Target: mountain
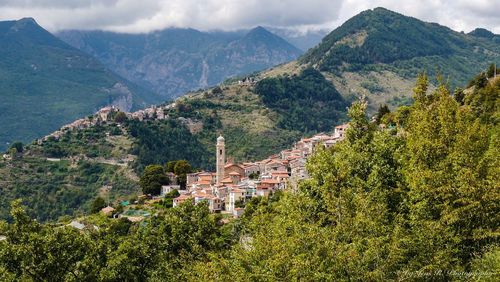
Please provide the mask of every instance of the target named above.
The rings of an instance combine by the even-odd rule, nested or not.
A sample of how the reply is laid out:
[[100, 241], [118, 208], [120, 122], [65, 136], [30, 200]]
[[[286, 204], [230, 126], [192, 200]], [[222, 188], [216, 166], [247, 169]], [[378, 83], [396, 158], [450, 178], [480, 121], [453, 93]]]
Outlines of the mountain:
[[477, 28], [467, 34], [469, 35], [482, 38], [489, 39], [497, 43], [500, 43], [500, 35], [492, 33], [492, 32], [486, 29], [482, 28]]
[[[392, 80], [394, 85], [411, 85], [408, 80], [413, 81], [417, 73], [425, 71], [432, 77], [436, 77], [437, 73], [443, 74], [445, 79], [449, 77], [452, 86], [462, 85], [476, 73], [486, 68], [488, 64], [495, 62], [500, 63], [500, 45], [492, 40], [483, 36], [476, 35], [485, 33], [477, 30], [471, 34], [460, 33], [435, 23], [429, 23], [382, 8], [378, 8], [362, 12], [349, 20], [326, 36], [319, 45], [309, 51], [299, 59], [300, 64], [311, 66], [337, 77], [333, 79], [341, 92], [350, 89], [356, 89], [360, 85], [368, 91], [367, 95], [376, 94], [380, 95], [395, 91], [386, 88], [383, 81]], [[360, 83], [352, 83], [353, 80], [363, 81]], [[349, 86], [342, 88], [341, 84]]]
[[52, 132], [62, 125], [81, 117], [93, 113], [101, 107], [111, 104], [115, 105], [126, 111], [143, 106], [147, 103], [159, 101], [148, 97], [154, 97], [118, 76], [107, 69], [97, 60], [60, 40], [41, 27], [31, 17], [16, 21], [4, 21], [0, 22], [0, 92], [0, 150], [4, 150], [9, 142], [18, 140], [26, 142]]
[[58, 34], [60, 38], [73, 46], [94, 56], [117, 73], [141, 86], [160, 94], [164, 98], [176, 97], [188, 91], [218, 84], [227, 78], [246, 74], [296, 59], [302, 52], [291, 44], [261, 27], [257, 27], [249, 31], [229, 32], [202, 32], [192, 29], [171, 28], [146, 34], [126, 34], [98, 31], [63, 31]]
[[[237, 79], [227, 80], [215, 87], [193, 91], [167, 105], [163, 104], [132, 115], [119, 126], [111, 120], [90, 128], [75, 128], [27, 148], [22, 158], [0, 164], [0, 180], [9, 184], [10, 192], [1, 199], [5, 205], [23, 193], [35, 196], [28, 203], [33, 211], [48, 211], [51, 204], [58, 209], [52, 214], [43, 213], [41, 220], [54, 219], [61, 215], [73, 213], [75, 208], [83, 203], [88, 207], [90, 200], [111, 183], [116, 183], [115, 197], [137, 190], [137, 181], [133, 173], [140, 174], [148, 164], [163, 164], [170, 160], [186, 159], [196, 168], [212, 170], [215, 162], [214, 141], [220, 133], [226, 138], [227, 154], [237, 161], [260, 160], [287, 148], [301, 137], [323, 132], [329, 132], [337, 125], [347, 121], [346, 111], [351, 102], [363, 96], [369, 102], [368, 115], [372, 116], [380, 105], [386, 103], [393, 109], [402, 104], [412, 103], [412, 92], [418, 72], [425, 70], [432, 74], [439, 65], [445, 78], [450, 74], [470, 71], [486, 65], [499, 58], [496, 46], [490, 40], [455, 32], [445, 27], [427, 23], [382, 9], [363, 12], [335, 30], [316, 47], [298, 60], [283, 64]], [[253, 50], [258, 39], [272, 37], [265, 29], [258, 28], [249, 33], [224, 33], [227, 50], [242, 49], [231, 45], [244, 45]], [[200, 41], [165, 41], [172, 45], [183, 46], [187, 50], [204, 48], [203, 39], [214, 35], [202, 33]], [[394, 53], [353, 67], [356, 54], [368, 61], [377, 54], [385, 54], [376, 48], [386, 48], [386, 53]], [[353, 55], [342, 57], [344, 61], [341, 65], [327, 64], [335, 60], [329, 56], [337, 51]], [[404, 48], [413, 54], [411, 58], [393, 60], [399, 48]], [[407, 40], [406, 34], [415, 27], [417, 36], [426, 37], [428, 41]], [[464, 67], [450, 69], [460, 57]], [[46, 158], [61, 158], [59, 165], [53, 165]], [[129, 35], [116, 35], [124, 45]], [[265, 39], [270, 44], [282, 44], [281, 40]], [[460, 73], [458, 86], [467, 85]], [[141, 40], [136, 44], [127, 43], [141, 51]], [[33, 191], [32, 187], [39, 182], [43, 188]], [[169, 30], [168, 32], [185, 34], [186, 30]], [[367, 42], [372, 46], [373, 53], [365, 50]], [[476, 48], [470, 54], [468, 44], [475, 44]], [[417, 50], [413, 44], [430, 49]], [[333, 35], [341, 38], [331, 43]], [[442, 33], [434, 37], [435, 29]], [[58, 205], [59, 200], [70, 204]], [[40, 176], [49, 171], [48, 178]], [[398, 41], [394, 34], [402, 34]], [[381, 40], [379, 36], [386, 36], [388, 40]], [[191, 29], [188, 33], [200, 33]], [[222, 54], [227, 54], [225, 50], [219, 49]], [[451, 47], [443, 44], [449, 41]], [[478, 65], [471, 65], [469, 59]], [[42, 202], [48, 196], [50, 201]], [[318, 50], [331, 50], [322, 53]], [[486, 80], [479, 77], [481, 83]]]

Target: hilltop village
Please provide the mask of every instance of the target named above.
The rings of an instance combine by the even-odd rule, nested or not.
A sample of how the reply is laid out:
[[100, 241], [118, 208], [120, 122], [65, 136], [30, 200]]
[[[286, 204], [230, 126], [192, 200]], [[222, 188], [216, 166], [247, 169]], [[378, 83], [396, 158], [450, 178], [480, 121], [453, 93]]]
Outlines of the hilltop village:
[[[329, 135], [322, 133], [309, 138], [302, 139], [294, 144], [293, 148], [284, 150], [263, 160], [255, 162], [234, 163], [226, 159], [225, 150], [225, 140], [223, 136], [218, 137], [216, 143], [216, 172], [199, 172], [188, 174], [186, 190], [179, 190], [180, 196], [173, 199], [173, 207], [185, 201], [192, 201], [196, 204], [202, 201], [208, 201], [210, 212], [222, 212], [229, 213], [236, 217], [240, 216], [244, 210], [238, 205], [253, 197], [260, 196], [266, 197], [278, 190], [295, 189], [298, 181], [309, 177], [305, 166], [308, 158], [318, 146], [330, 147], [344, 138], [345, 131], [348, 125], [344, 124], [335, 127], [333, 135]], [[168, 185], [162, 187], [162, 195], [166, 195], [173, 189], [180, 189], [179, 185]]]
[[[261, 196], [266, 197], [278, 191], [288, 189], [292, 190], [296, 189], [298, 182], [309, 177], [306, 168], [306, 163], [308, 158], [318, 146], [330, 147], [344, 138], [345, 131], [348, 125], [344, 124], [335, 127], [332, 135], [321, 133], [308, 138], [304, 138], [297, 142], [289, 149], [283, 150], [260, 161], [252, 162], [235, 163], [233, 159], [227, 156], [224, 136], [219, 136], [216, 141], [216, 168], [216, 172], [204, 171], [196, 172], [187, 174], [186, 185], [185, 189], [181, 189], [181, 185], [177, 182], [177, 176], [172, 173], [167, 173], [170, 185], [163, 185], [159, 196], [150, 200], [154, 202], [167, 197], [172, 194], [173, 190], [177, 190], [179, 196], [173, 199], [173, 208], [185, 201], [191, 201], [195, 204], [206, 201], [211, 212], [218, 213], [224, 213], [238, 218], [242, 213], [244, 203], [253, 197]], [[68, 131], [88, 128], [104, 122], [112, 121], [120, 113], [125, 114], [126, 118], [140, 120], [165, 120], [170, 118], [165, 112], [177, 105], [173, 103], [165, 106], [155, 106], [131, 113], [120, 112], [117, 108], [111, 106], [100, 109], [95, 115], [81, 119], [64, 126], [59, 130], [38, 140], [39, 145], [48, 139], [58, 139]], [[193, 134], [204, 124], [188, 118], [178, 118]], [[103, 214], [115, 215], [115, 209], [109, 206], [102, 210]], [[142, 220], [144, 215], [133, 215], [127, 216], [131, 221]]]

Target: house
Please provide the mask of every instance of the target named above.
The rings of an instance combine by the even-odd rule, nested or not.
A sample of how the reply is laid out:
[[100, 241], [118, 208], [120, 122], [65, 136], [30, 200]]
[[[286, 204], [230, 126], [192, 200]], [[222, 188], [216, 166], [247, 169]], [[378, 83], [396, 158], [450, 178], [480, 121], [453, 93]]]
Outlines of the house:
[[174, 190], [180, 190], [180, 185], [163, 185], [161, 189], [161, 193], [160, 195], [161, 197], [165, 197], [168, 194]]
[[230, 177], [230, 173], [235, 172], [239, 174], [240, 175], [245, 175], [245, 170], [243, 167], [243, 166], [231, 163], [229, 163], [224, 166], [224, 178]]
[[259, 175], [260, 173], [260, 168], [258, 164], [256, 163], [243, 163], [244, 172], [244, 176], [247, 177], [248, 177], [253, 174], [255, 175]]
[[229, 173], [229, 178], [231, 179], [232, 183], [232, 184], [236, 184], [239, 183], [242, 178], [241, 174], [237, 172], [234, 171]]
[[323, 143], [325, 148], [330, 148], [335, 144], [340, 141], [340, 138], [334, 138], [327, 140]]
[[209, 210], [212, 212], [219, 212], [221, 211], [223, 207], [223, 203], [222, 199], [219, 198], [214, 195], [204, 192], [199, 192], [194, 194], [194, 204], [197, 204], [204, 201], [208, 202]]
[[233, 216], [236, 218], [238, 218], [242, 216], [244, 212], [244, 209], [242, 208], [236, 208], [234, 209], [233, 210]]
[[342, 125], [336, 126], [334, 130], [334, 134], [333, 136], [334, 138], [338, 138], [343, 139], [345, 136], [346, 129], [350, 126], [348, 124], [344, 124]]
[[245, 200], [246, 190], [241, 189], [237, 188], [232, 188], [231, 190], [230, 188], [229, 195], [226, 210], [231, 212], [234, 210], [235, 206], [235, 204], [239, 201], [243, 201]]
[[98, 118], [102, 121], [106, 121], [112, 116], [110, 116], [115, 110], [116, 109], [112, 106], [107, 106], [109, 107], [105, 107], [99, 110], [97, 113]]
[[112, 215], [115, 210], [113, 207], [109, 206], [106, 207], [102, 209], [101, 208], [101, 213], [102, 213], [107, 216], [112, 216]]
[[279, 160], [272, 160], [265, 164], [264, 171], [265, 175], [274, 171], [286, 171], [287, 169], [283, 162]]
[[271, 191], [272, 190], [267, 187], [259, 185], [258, 187], [257, 185], [256, 194], [257, 196], [266, 197], [268, 197], [271, 192]]
[[246, 196], [245, 194], [246, 199], [252, 198], [252, 197], [256, 196], [256, 184], [254, 180], [247, 179], [243, 179], [237, 186], [237, 188], [241, 189], [246, 191]]
[[223, 179], [222, 178], [221, 184], [224, 185], [230, 185], [234, 184], [232, 179], [230, 178], [232, 177], [227, 177]]
[[192, 199], [191, 195], [185, 194], [184, 195], [180, 195], [179, 197], [173, 199], [173, 207], [175, 207], [182, 203], [186, 201], [193, 201], [193, 197]]
[[274, 190], [279, 188], [280, 183], [281, 182], [275, 179], [262, 179], [260, 185], [261, 188], [267, 188], [271, 190]]

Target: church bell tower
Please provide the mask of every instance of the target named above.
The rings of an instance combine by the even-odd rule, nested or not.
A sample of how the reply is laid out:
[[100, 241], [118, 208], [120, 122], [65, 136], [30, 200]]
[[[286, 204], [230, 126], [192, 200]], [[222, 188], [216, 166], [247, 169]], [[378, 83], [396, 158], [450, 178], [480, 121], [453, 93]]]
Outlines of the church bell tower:
[[224, 177], [225, 156], [225, 139], [221, 136], [220, 135], [217, 139], [217, 143], [216, 148], [217, 152], [216, 153], [216, 184], [219, 185], [221, 184]]

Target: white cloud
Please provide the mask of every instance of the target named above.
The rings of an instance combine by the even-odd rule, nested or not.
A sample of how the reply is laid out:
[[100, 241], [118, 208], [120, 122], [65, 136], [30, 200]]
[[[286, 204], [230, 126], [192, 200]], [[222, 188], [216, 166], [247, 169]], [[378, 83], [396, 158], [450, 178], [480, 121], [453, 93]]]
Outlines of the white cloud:
[[425, 0], [415, 1], [393, 0], [231, 0], [76, 0], [0, 0], [0, 20], [17, 19], [24, 17], [33, 17], [43, 26], [52, 31], [64, 29], [99, 29], [126, 32], [146, 32], [173, 26], [178, 27], [191, 27], [203, 30], [216, 29], [237, 29], [253, 27], [259, 25], [281, 27], [291, 27], [300, 31], [323, 28], [333, 29], [349, 18], [364, 10], [381, 6], [411, 16], [427, 21], [437, 22], [459, 31], [463, 30], [467, 32], [476, 27], [484, 27], [500, 34], [500, 18], [498, 11], [500, 0]]

